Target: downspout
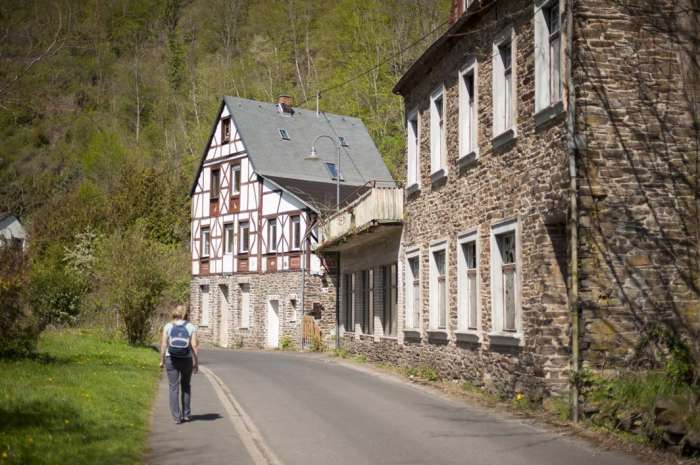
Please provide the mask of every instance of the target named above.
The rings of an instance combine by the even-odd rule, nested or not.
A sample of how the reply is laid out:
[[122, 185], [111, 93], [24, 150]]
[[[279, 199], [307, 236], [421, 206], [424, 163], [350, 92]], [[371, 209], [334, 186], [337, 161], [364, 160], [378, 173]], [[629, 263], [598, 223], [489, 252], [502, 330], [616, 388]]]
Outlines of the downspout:
[[575, 424], [579, 419], [579, 373], [580, 349], [579, 345], [580, 333], [579, 299], [578, 294], [578, 229], [577, 170], [576, 163], [578, 152], [578, 139], [576, 131], [575, 94], [573, 80], [573, 8], [574, 0], [567, 0], [567, 30], [568, 34], [567, 69], [567, 95], [568, 101], [567, 108], [568, 160], [570, 180], [569, 193], [570, 198], [569, 213], [569, 278], [570, 282], [569, 289], [569, 309], [571, 321], [571, 384], [570, 388], [571, 418]]
[[340, 320], [339, 322], [340, 314], [340, 300], [341, 278], [342, 278], [341, 271], [341, 253], [337, 251], [336, 262], [337, 277], [336, 286], [336, 337], [336, 351], [340, 349]]

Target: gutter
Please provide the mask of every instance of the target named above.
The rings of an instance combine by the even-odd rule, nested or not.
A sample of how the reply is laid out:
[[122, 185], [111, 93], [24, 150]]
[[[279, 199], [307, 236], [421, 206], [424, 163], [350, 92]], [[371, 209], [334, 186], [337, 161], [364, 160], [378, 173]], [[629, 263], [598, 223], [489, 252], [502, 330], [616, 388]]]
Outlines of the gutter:
[[578, 247], [579, 243], [578, 234], [579, 220], [578, 222], [577, 175], [576, 161], [579, 153], [579, 140], [576, 130], [576, 120], [575, 97], [573, 79], [573, 0], [567, 0], [566, 7], [566, 16], [568, 37], [567, 64], [567, 114], [566, 118], [567, 126], [568, 165], [570, 178], [569, 195], [569, 248], [569, 309], [572, 331], [571, 329], [570, 395], [571, 419], [576, 424], [579, 420], [579, 392], [580, 348], [579, 344], [580, 334], [580, 320], [578, 286]]

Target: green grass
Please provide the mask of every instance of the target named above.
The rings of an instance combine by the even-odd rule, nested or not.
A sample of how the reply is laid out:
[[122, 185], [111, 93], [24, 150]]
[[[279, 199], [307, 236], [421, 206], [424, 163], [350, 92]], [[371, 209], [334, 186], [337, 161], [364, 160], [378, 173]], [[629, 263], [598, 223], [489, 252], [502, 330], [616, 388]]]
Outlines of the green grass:
[[92, 331], [63, 330], [44, 333], [39, 341], [38, 354], [34, 357], [15, 360], [0, 360], [0, 464], [138, 464], [142, 462], [152, 403], [159, 371], [157, 353], [151, 349], [131, 347], [122, 342], [105, 340]]

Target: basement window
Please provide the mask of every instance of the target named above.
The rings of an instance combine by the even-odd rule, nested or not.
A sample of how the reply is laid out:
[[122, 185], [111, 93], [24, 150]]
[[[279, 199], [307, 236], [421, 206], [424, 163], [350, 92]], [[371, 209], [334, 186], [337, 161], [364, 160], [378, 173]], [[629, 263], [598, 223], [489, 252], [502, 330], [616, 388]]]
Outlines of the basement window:
[[280, 136], [282, 140], [290, 140], [290, 139], [289, 135], [286, 129], [282, 128], [280, 128], [279, 131]]

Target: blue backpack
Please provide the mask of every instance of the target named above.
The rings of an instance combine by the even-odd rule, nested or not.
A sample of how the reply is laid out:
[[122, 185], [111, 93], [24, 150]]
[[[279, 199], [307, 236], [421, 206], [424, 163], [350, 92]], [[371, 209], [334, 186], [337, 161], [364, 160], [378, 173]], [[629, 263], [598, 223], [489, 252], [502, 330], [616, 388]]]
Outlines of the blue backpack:
[[185, 321], [182, 325], [173, 324], [169, 332], [168, 351], [171, 357], [181, 358], [190, 356], [191, 347], [190, 344], [190, 335], [186, 327], [187, 323]]

